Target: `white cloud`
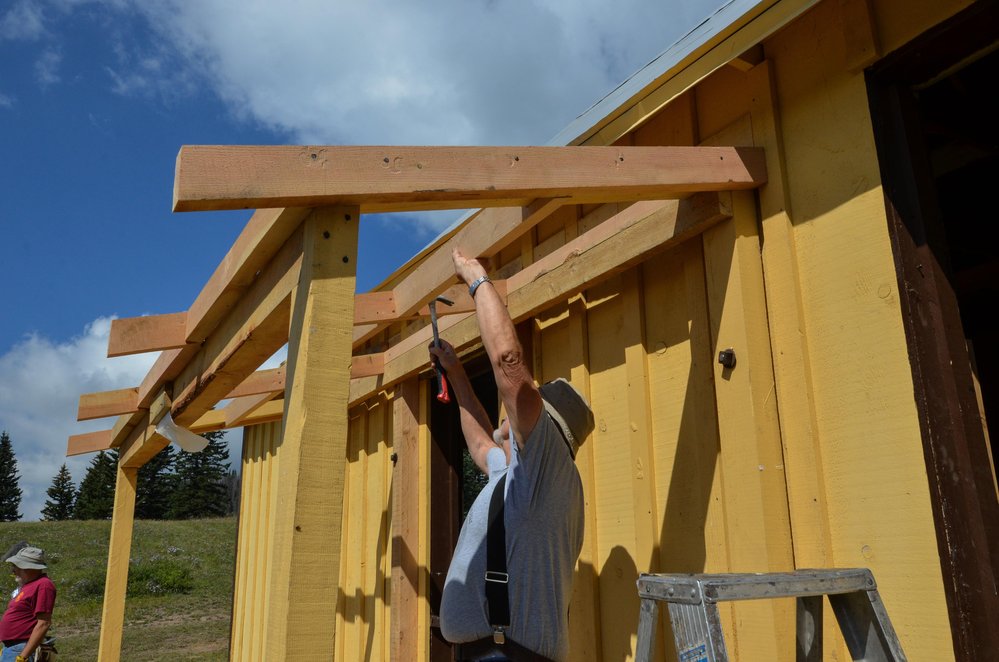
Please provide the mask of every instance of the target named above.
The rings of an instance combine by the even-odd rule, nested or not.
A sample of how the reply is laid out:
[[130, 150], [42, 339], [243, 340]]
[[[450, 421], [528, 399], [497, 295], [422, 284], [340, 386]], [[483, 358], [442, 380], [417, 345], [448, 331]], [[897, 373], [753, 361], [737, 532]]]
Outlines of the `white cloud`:
[[181, 58], [192, 74], [207, 80], [235, 111], [287, 133], [300, 143], [409, 144], [542, 144], [582, 111], [666, 48], [715, 4], [630, 0], [612, 3], [595, 0], [500, 0], [493, 2], [384, 0], [368, 3], [331, 3], [325, 0], [300, 0], [278, 4], [267, 0], [182, 0], [152, 3], [136, 1], [133, 5]]
[[0, 92], [0, 108], [12, 108], [14, 104], [14, 98], [4, 94]]
[[24, 40], [29, 41], [39, 38], [44, 32], [44, 18], [41, 4], [29, 0], [20, 0], [0, 15], [0, 40]]
[[46, 87], [60, 81], [59, 68], [61, 64], [62, 58], [61, 54], [53, 50], [45, 50], [35, 63], [35, 69], [36, 77], [42, 87]]
[[22, 501], [21, 511], [27, 521], [37, 519], [46, 498], [46, 491], [62, 463], [66, 462], [78, 485], [92, 456], [65, 457], [69, 435], [110, 428], [114, 420], [76, 422], [79, 394], [137, 386], [157, 356], [148, 354], [108, 359], [106, 353], [111, 318], [102, 317], [89, 324], [81, 335], [63, 343], [56, 343], [37, 335], [30, 335], [0, 357], [0, 428], [10, 434], [21, 477]]

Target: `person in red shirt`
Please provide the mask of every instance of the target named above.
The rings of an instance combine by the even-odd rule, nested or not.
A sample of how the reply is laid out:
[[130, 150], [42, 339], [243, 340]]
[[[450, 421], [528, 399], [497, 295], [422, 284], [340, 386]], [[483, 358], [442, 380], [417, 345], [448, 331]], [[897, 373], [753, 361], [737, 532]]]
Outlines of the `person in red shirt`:
[[26, 662], [33, 659], [35, 651], [40, 647], [50, 627], [56, 596], [55, 585], [43, 572], [47, 568], [43, 550], [29, 546], [21, 549], [6, 560], [10, 565], [19, 587], [16, 595], [12, 597], [0, 621], [0, 640], [3, 644], [3, 651], [0, 655], [0, 662]]

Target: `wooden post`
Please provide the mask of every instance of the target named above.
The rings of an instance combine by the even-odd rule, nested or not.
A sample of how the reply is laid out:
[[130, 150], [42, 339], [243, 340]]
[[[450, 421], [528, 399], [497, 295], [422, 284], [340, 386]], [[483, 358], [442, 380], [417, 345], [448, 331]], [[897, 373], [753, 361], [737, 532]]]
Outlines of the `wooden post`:
[[120, 658], [131, 541], [132, 537], [138, 468], [118, 465], [117, 472], [115, 494], [101, 623], [98, 656], [98, 662], [117, 662]]
[[265, 618], [264, 659], [333, 660], [341, 542], [341, 522], [348, 427], [347, 405], [349, 391], [359, 207], [344, 206], [317, 208], [304, 222], [303, 259], [299, 284], [293, 295], [290, 329], [283, 436], [275, 456], [278, 471], [275, 495], [268, 612]]

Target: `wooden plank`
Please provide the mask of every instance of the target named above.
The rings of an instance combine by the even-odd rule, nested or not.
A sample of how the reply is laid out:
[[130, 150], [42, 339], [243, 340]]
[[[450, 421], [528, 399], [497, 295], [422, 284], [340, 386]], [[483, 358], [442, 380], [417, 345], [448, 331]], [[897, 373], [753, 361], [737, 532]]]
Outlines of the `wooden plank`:
[[73, 456], [111, 449], [111, 430], [103, 430], [88, 433], [73, 435], [69, 437], [66, 456]]
[[[297, 209], [259, 209], [253, 215], [187, 312], [187, 338], [194, 344], [204, 340], [256, 279], [258, 272], [262, 270], [299, 225], [307, 210]], [[198, 345], [188, 345], [184, 348], [163, 351], [139, 387], [139, 406], [144, 408], [166, 383], [176, 378], [198, 351]], [[142, 413], [135, 413], [123, 418], [116, 427], [112, 443], [114, 447], [120, 446], [129, 432], [136, 424]]]
[[354, 324], [359, 325], [374, 323], [389, 323], [399, 319], [396, 313], [393, 291], [380, 291], [379, 292], [359, 293], [355, 295]]
[[[463, 284], [448, 287], [440, 296], [452, 301], [453, 305], [449, 306], [441, 303], [437, 304], [436, 309], [439, 317], [471, 312], [475, 312], [475, 303], [468, 291], [468, 287]], [[490, 282], [505, 305], [507, 301], [507, 288], [506, 279], [492, 279]], [[429, 317], [429, 305], [425, 305], [417, 312], [420, 317]]]
[[[707, 298], [714, 355], [726, 348], [735, 348], [737, 363], [732, 369], [713, 361], [721, 454], [720, 461], [725, 500], [726, 533], [730, 543], [731, 571], [777, 572], [794, 569], [784, 463], [774, 389], [774, 376], [766, 314], [760, 250], [754, 199], [751, 195], [734, 194], [733, 199], [733, 219], [704, 232]], [[783, 623], [793, 622], [793, 606], [779, 600], [765, 603], [739, 603], [735, 608], [739, 655], [748, 659], [787, 660], [790, 652], [776, 639]]]
[[304, 256], [299, 284], [295, 292], [291, 323], [283, 441], [278, 452], [280, 477], [275, 486], [275, 527], [271, 541], [270, 588], [263, 655], [267, 659], [333, 659], [335, 624], [334, 618], [316, 618], [316, 614], [337, 614], [338, 580], [340, 574], [341, 532], [348, 425], [347, 414], [359, 210], [356, 206], [317, 209], [304, 222]]
[[847, 69], [858, 73], [881, 58], [881, 53], [871, 0], [840, 0], [840, 10], [842, 14], [842, 32], [844, 43]]
[[97, 662], [118, 662], [121, 654], [121, 641], [124, 622], [125, 601], [128, 577], [138, 469], [120, 466], [116, 470], [115, 493], [101, 621]]
[[[247, 427], [282, 420], [284, 411], [284, 399], [277, 399], [268, 401], [255, 410], [238, 423], [239, 426]], [[194, 423], [188, 429], [196, 434], [202, 434], [206, 432], [226, 429], [225, 409], [214, 409], [205, 413]]]
[[270, 401], [275, 397], [276, 393], [266, 393], [262, 394], [241, 397], [235, 399], [226, 406], [223, 410], [225, 421], [225, 426], [229, 428], [241, 425], [258, 409], [263, 405]]
[[189, 309], [187, 335], [189, 342], [203, 342], [258, 278], [258, 274], [263, 270], [300, 225], [308, 209], [258, 209], [251, 218]]
[[363, 355], [352, 357], [350, 374], [352, 378], [359, 378], [377, 375], [381, 375], [384, 371], [384, 353], [379, 353], [375, 354]]
[[147, 416], [140, 425], [136, 426], [129, 438], [122, 447], [119, 463], [125, 467], [139, 468], [151, 459], [170, 443], [168, 439], [157, 432], [155, 425], [149, 423]]
[[396, 662], [417, 662], [420, 643], [424, 637], [418, 627], [420, 603], [420, 585], [421, 567], [418, 556], [420, 529], [419, 490], [420, 486], [419, 437], [420, 389], [419, 380], [413, 377], [398, 385], [393, 403], [393, 451], [396, 458], [393, 469], [391, 609], [391, 650], [390, 659]]
[[[781, 429], [786, 440], [784, 446], [785, 460], [789, 470], [787, 477], [789, 511], [792, 525], [795, 562], [798, 567], [835, 567], [821, 448], [816, 432], [819, 428], [813, 396], [812, 371], [806, 329], [802, 283], [786, 178], [787, 174], [772, 63], [765, 61], [748, 73], [747, 78], [751, 91], [751, 115], [754, 140], [764, 147], [771, 176], [767, 186], [759, 191], [760, 223], [763, 236], [761, 253], [776, 384]], [[826, 627], [834, 627], [834, 621], [826, 620]]]
[[174, 194], [174, 211], [286, 207], [310, 207], [328, 204], [357, 204], [367, 213], [425, 208], [458, 208], [518, 205], [523, 199], [560, 198], [596, 202], [677, 197], [697, 192], [755, 188], [767, 180], [762, 152], [754, 148], [708, 147], [456, 147], [310, 146], [183, 146], [177, 157]]
[[257, 278], [237, 304], [206, 340], [197, 355], [174, 381], [173, 419], [182, 427], [194, 422], [247, 378], [288, 341], [288, 326], [292, 290], [297, 283], [302, 265], [302, 234], [299, 230], [291, 237]]
[[181, 348], [187, 344], [186, 331], [188, 313], [184, 311], [178, 313], [114, 319], [111, 323], [107, 357], [116, 357], [161, 350]]
[[[728, 204], [717, 194], [708, 193], [678, 201], [642, 202], [633, 204], [608, 221], [601, 224], [507, 279], [508, 308], [515, 322], [522, 321], [557, 301], [565, 299], [669, 247], [698, 234], [731, 214]], [[431, 337], [431, 329], [427, 327], [413, 334], [385, 352], [385, 371], [382, 377], [352, 380], [350, 404], [357, 404], [378, 390], [390, 387], [414, 373], [428, 368], [426, 347]], [[439, 326], [442, 335], [460, 349], [479, 339], [477, 324], [472, 314], [448, 316]]]
[[230, 399], [272, 392], [282, 392], [285, 388], [285, 365], [276, 368], [256, 371], [226, 395], [226, 399]]
[[[202, 415], [189, 429], [196, 434], [226, 429], [233, 427], [249, 426], [278, 421], [283, 418], [284, 404], [283, 400], [275, 400], [271, 399], [255, 409], [239, 420], [232, 424], [227, 423], [225, 409], [212, 410]], [[112, 429], [69, 436], [67, 456], [79, 455], [112, 448], [111, 441], [113, 437]], [[137, 438], [140, 433], [135, 433]]]
[[138, 410], [138, 387], [84, 394], [80, 396], [78, 408], [78, 421], [90, 420], [131, 413]]

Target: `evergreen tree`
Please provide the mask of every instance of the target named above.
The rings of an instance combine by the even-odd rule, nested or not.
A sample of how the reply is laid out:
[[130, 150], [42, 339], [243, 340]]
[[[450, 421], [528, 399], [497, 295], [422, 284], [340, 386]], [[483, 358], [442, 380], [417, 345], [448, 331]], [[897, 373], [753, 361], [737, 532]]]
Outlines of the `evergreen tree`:
[[102, 519], [109, 519], [113, 513], [114, 496], [118, 453], [116, 449], [108, 452], [101, 451], [92, 460], [80, 485], [74, 510], [74, 518], [79, 520]]
[[19, 511], [22, 495], [19, 485], [19, 477], [16, 459], [14, 455], [11, 440], [7, 432], [3, 430], [0, 434], [0, 521], [10, 522], [19, 520], [22, 515]]
[[48, 497], [41, 512], [43, 520], [58, 521], [72, 519], [76, 497], [76, 489], [73, 483], [71, 475], [65, 463], [64, 463], [54, 478], [52, 484], [47, 490]]
[[172, 472], [176, 456], [172, 445], [167, 446], [138, 470], [135, 516], [140, 519], [163, 519], [168, 516], [172, 495], [176, 487], [176, 475]]
[[225, 478], [225, 481], [228, 501], [225, 516], [238, 515], [241, 493], [241, 476], [236, 470], [229, 470]]
[[204, 433], [209, 442], [205, 449], [198, 453], [178, 452], [174, 463], [177, 480], [177, 484], [172, 496], [169, 514], [170, 519], [185, 519], [224, 516], [228, 509], [228, 497], [226, 483], [226, 477], [229, 470], [229, 457], [228, 446], [224, 438], [224, 431]]

